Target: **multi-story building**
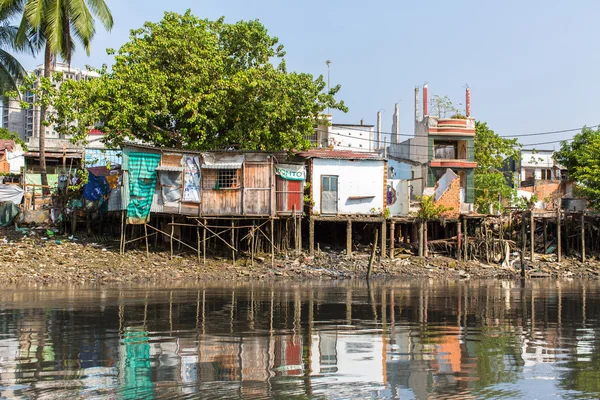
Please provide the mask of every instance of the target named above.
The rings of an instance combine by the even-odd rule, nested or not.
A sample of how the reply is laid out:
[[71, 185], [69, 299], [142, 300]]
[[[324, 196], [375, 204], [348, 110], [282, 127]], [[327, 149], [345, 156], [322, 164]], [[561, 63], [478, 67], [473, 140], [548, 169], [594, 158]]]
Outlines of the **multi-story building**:
[[400, 143], [390, 145], [388, 153], [389, 163], [404, 175], [410, 169], [411, 193], [412, 198], [425, 194], [434, 196], [436, 202], [440, 201], [453, 208], [456, 213], [471, 210], [475, 195], [474, 178], [474, 171], [477, 166], [474, 156], [475, 120], [470, 114], [470, 89], [466, 94], [466, 115], [455, 115], [449, 118], [429, 115], [428, 89], [426, 84], [423, 89], [423, 114], [421, 118], [418, 111], [418, 88], [415, 97], [415, 132], [414, 137]]
[[[17, 132], [23, 140], [30, 142], [33, 147], [37, 147], [37, 140], [31, 140], [39, 137], [40, 121], [41, 110], [39, 106], [33, 105], [35, 98], [32, 93], [23, 93], [22, 99], [6, 98], [3, 101], [3, 126], [11, 131]], [[54, 72], [63, 72], [63, 78], [77, 80], [94, 78], [100, 76], [94, 71], [89, 71], [85, 69], [74, 68], [62, 63], [55, 63]], [[56, 130], [54, 126], [49, 126], [45, 128], [46, 130], [46, 137], [49, 142], [49, 146], [54, 139], [64, 139]], [[43, 76], [45, 66], [41, 65], [29, 72], [39, 76]], [[28, 109], [21, 108], [20, 103], [20, 99], [30, 104]], [[48, 112], [53, 112], [52, 108], [48, 108]]]

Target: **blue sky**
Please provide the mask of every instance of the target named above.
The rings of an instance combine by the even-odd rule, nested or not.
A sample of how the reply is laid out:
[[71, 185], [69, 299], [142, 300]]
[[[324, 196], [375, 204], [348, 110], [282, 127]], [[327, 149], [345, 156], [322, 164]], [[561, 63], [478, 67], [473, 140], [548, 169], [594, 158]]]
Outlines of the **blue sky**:
[[[229, 23], [244, 19], [259, 19], [287, 49], [287, 68], [316, 75], [327, 74], [326, 60], [331, 59], [331, 83], [343, 85], [339, 96], [349, 107], [348, 114], [334, 113], [334, 123], [357, 123], [363, 118], [366, 123], [375, 124], [377, 111], [383, 110], [383, 131], [390, 131], [395, 101], [401, 104], [401, 133], [413, 133], [413, 88], [428, 81], [430, 94], [448, 95], [455, 104], [464, 103], [464, 85], [468, 84], [472, 92], [472, 115], [502, 135], [510, 135], [567, 129], [600, 124], [599, 102], [600, 82], [598, 71], [600, 31], [597, 27], [600, 14], [600, 1], [582, 0], [574, 2], [523, 1], [441, 0], [403, 1], [309, 0], [292, 2], [267, 0], [255, 1], [213, 1], [107, 0], [115, 20], [115, 28], [108, 34], [99, 25], [90, 58], [82, 51], [75, 52], [72, 66], [111, 64], [113, 59], [105, 54], [106, 47], [119, 48], [128, 38], [129, 30], [140, 27], [144, 21], [159, 21], [165, 11], [183, 12], [189, 8], [200, 17], [214, 19], [224, 15]], [[570, 138], [573, 133], [521, 138], [524, 144]], [[21, 57], [26, 68], [31, 68], [42, 62], [41, 55], [37, 60]], [[559, 145], [537, 146], [551, 149]]]

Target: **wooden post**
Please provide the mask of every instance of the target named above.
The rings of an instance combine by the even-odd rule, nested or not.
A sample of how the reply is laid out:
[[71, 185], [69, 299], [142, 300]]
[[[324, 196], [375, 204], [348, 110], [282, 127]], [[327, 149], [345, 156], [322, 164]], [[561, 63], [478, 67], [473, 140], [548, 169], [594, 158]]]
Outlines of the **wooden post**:
[[560, 207], [557, 207], [557, 223], [556, 221], [557, 227], [557, 261], [561, 263], [562, 256], [561, 252], [562, 248], [561, 237], [561, 218]]
[[298, 217], [298, 252], [301, 253], [302, 251], [302, 222], [303, 218], [302, 217], [302, 213], [300, 213], [300, 214]]
[[199, 265], [200, 263], [200, 257], [201, 259], [200, 250], [201, 241], [200, 236], [200, 227], [198, 226], [196, 227], [197, 239], [197, 255]]
[[378, 236], [379, 232], [376, 228], [373, 242], [373, 246], [371, 254], [369, 261], [367, 272], [367, 277], [366, 275], [367, 280], [369, 280], [371, 276], [374, 261], [378, 243]]
[[457, 225], [457, 261], [461, 261], [462, 245], [462, 223], [459, 218]]
[[[125, 220], [125, 210], [122, 210], [121, 215], [121, 222], [120, 243], [120, 254], [122, 255], [124, 254], [124, 250], [125, 244], [124, 246], [125, 238], [125, 231], [126, 233], [125, 227], [126, 229]], [[75, 210], [74, 209], [71, 216], [75, 217]], [[74, 232], [71, 233], [74, 235]]]
[[250, 248], [251, 252], [251, 265], [253, 268], [254, 264], [254, 260], [255, 244], [255, 223], [253, 219], [252, 222], [252, 226], [250, 234], [251, 242]]
[[145, 240], [146, 250], [147, 258], [149, 261], [149, 247], [148, 238], [147, 225], [148, 224], [144, 223], [144, 230]]
[[418, 237], [419, 235], [418, 242], [418, 255], [419, 257], [423, 257], [424, 252], [423, 245], [424, 244], [423, 239], [424, 229], [424, 225], [423, 221], [420, 221], [419, 226]]
[[352, 223], [351, 219], [347, 219], [346, 234], [346, 253], [349, 257], [352, 253]]
[[582, 212], [581, 217], [581, 228], [580, 226], [581, 232], [581, 256], [582, 262], [585, 262], [586, 260], [585, 238], [585, 212]]
[[535, 225], [534, 214], [533, 210], [531, 211], [530, 212], [530, 232], [531, 252], [531, 259], [532, 263], [534, 261], [535, 251]]
[[274, 219], [272, 218], [270, 218], [270, 226], [271, 246], [271, 266], [274, 267], [274, 257], [275, 253], [274, 236]]
[[390, 222], [390, 247], [389, 254], [390, 260], [394, 258], [395, 238], [395, 223], [392, 219]]
[[207, 222], [206, 218], [204, 218], [203, 223], [203, 252], [202, 250], [203, 256], [203, 264], [206, 265], [206, 233], [207, 231], [206, 226]]
[[463, 252], [463, 259], [464, 261], [468, 261], [468, 228], [467, 219], [463, 218], [463, 246], [464, 247]]
[[547, 224], [547, 219], [545, 218], [543, 218], [543, 231], [544, 249], [544, 255], [546, 255], [547, 254], [548, 246]]
[[235, 266], [235, 249], [234, 251], [235, 245], [235, 222], [232, 218], [231, 223], [231, 240], [230, 238], [232, 249], [232, 261], [234, 268]]
[[381, 252], [380, 256], [381, 258], [385, 258], [387, 256], [386, 252], [387, 244], [387, 222], [384, 218], [384, 220], [381, 225]]
[[174, 227], [174, 217], [172, 214], [171, 219], [171, 224], [170, 243], [170, 255], [171, 261], [173, 258], [173, 245]]
[[312, 217], [309, 217], [309, 254], [310, 256], [314, 256], [315, 248], [315, 242], [314, 221], [314, 217], [310, 216]]
[[423, 255], [424, 257], [428, 257], [428, 225], [427, 221], [425, 221], [423, 227]]
[[526, 267], [525, 262], [526, 240], [526, 223], [525, 216], [523, 213], [521, 228], [521, 252], [520, 256], [521, 266], [521, 276], [525, 278], [525, 269]]

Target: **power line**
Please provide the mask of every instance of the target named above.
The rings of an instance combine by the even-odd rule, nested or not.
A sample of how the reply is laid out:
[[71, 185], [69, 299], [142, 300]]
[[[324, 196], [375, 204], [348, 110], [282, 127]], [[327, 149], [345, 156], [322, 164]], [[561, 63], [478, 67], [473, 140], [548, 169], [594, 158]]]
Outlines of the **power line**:
[[[532, 133], [523, 133], [508, 135], [499, 135], [499, 137], [504, 138], [511, 138], [526, 137], [535, 136], [550, 135], [559, 133], [563, 133], [579, 131], [585, 127], [590, 128], [595, 128], [600, 127], [600, 124], [596, 124], [598, 125], [585, 126], [577, 128], [553, 131], [549, 131]], [[340, 128], [351, 130], [354, 130], [364, 132], [369, 132], [378, 133], [374, 129], [373, 131], [365, 129], [356, 128], [354, 127], [344, 126]], [[396, 135], [396, 132], [379, 131], [382, 134]], [[414, 134], [400, 133], [399, 136], [412, 137], [414, 136]]]

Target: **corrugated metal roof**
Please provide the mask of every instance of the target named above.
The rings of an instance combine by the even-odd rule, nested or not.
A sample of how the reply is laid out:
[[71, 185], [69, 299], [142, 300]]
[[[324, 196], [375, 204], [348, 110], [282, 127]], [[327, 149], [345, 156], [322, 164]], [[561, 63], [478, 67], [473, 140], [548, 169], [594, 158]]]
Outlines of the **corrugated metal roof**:
[[386, 159], [382, 157], [377, 153], [359, 152], [344, 150], [318, 149], [312, 149], [304, 152], [299, 152], [298, 155], [305, 158], [319, 158], [328, 159], [369, 160], [377, 160], [381, 161]]

